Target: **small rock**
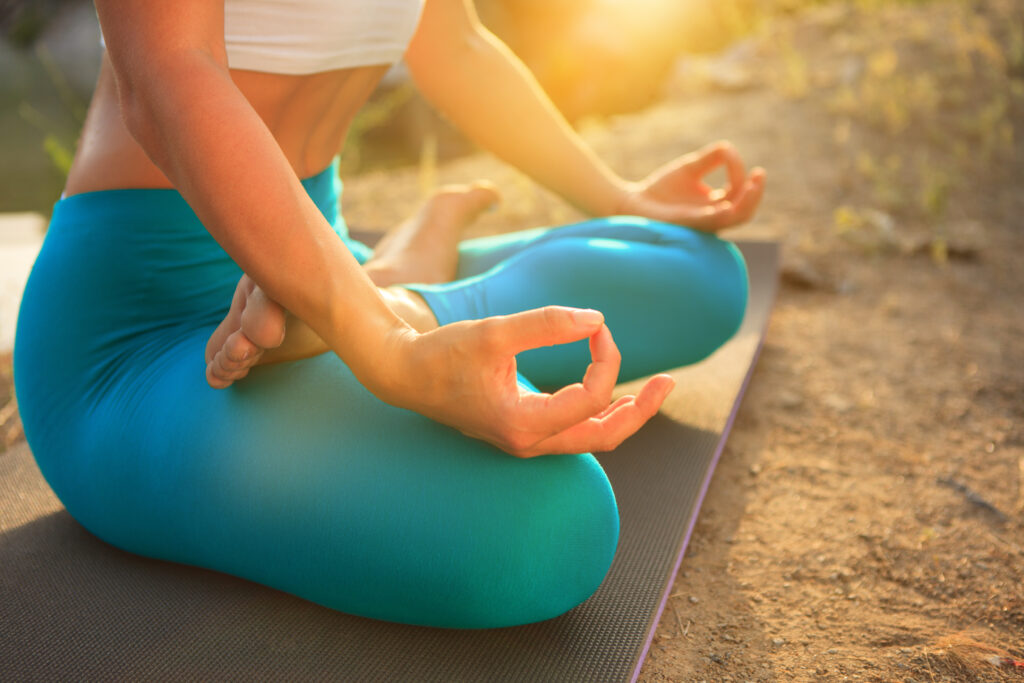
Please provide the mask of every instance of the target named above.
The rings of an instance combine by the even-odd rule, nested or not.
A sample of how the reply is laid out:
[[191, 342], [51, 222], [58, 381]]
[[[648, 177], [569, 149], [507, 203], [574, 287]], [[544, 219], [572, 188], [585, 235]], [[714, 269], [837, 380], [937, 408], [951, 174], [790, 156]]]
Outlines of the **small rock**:
[[848, 295], [854, 293], [857, 289], [858, 285], [852, 278], [845, 278], [836, 285], [835, 290], [836, 293], [842, 295]]
[[834, 285], [816, 268], [807, 260], [795, 256], [790, 258], [782, 265], [780, 274], [782, 283], [795, 289], [810, 290], [835, 290]]
[[800, 407], [803, 403], [803, 397], [792, 391], [783, 390], [778, 393], [779, 404], [786, 409], [794, 409]]
[[840, 79], [841, 83], [847, 86], [853, 86], [859, 80], [864, 69], [864, 65], [862, 60], [854, 56], [848, 56], [844, 61], [840, 70]]
[[828, 407], [840, 413], [844, 413], [848, 411], [852, 408], [852, 403], [847, 399], [835, 393], [828, 394], [822, 399], [824, 404]]
[[689, 596], [689, 598], [688, 598], [690, 602], [695, 604], [699, 602], [699, 599], [695, 596]]
[[772, 641], [773, 645], [777, 646], [781, 646], [785, 644], [785, 642], [786, 642], [784, 638], [774, 638]]
[[942, 252], [941, 259], [956, 258], [964, 260], [972, 260], [989, 247], [990, 241], [983, 224], [975, 220], [939, 226], [936, 231], [910, 235], [902, 241], [901, 250], [903, 254], [930, 254], [935, 258], [937, 250]]

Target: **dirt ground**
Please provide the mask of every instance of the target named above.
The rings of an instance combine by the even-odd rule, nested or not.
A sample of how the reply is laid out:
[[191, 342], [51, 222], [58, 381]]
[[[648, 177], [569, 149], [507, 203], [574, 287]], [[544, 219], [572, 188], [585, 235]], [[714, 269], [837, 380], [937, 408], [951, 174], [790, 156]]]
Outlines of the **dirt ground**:
[[[716, 138], [731, 138], [749, 162], [768, 168], [768, 192], [756, 220], [732, 235], [781, 239], [784, 245], [782, 284], [761, 357], [640, 677], [644, 681], [1024, 681], [1024, 613], [1024, 269], [1017, 260], [1024, 249], [1024, 12], [1017, 2], [919, 3], [879, 9], [834, 4], [777, 21], [725, 55], [683, 61], [673, 76], [666, 101], [651, 110], [585, 126], [586, 138], [623, 174], [637, 178], [662, 162]], [[423, 185], [488, 177], [504, 189], [505, 203], [472, 230], [476, 234], [572, 220], [573, 211], [488, 157], [477, 156], [445, 165], [346, 179], [345, 206], [350, 226], [383, 230], [413, 209]], [[0, 438], [5, 446], [21, 437], [9, 391], [9, 358], [0, 370]]]

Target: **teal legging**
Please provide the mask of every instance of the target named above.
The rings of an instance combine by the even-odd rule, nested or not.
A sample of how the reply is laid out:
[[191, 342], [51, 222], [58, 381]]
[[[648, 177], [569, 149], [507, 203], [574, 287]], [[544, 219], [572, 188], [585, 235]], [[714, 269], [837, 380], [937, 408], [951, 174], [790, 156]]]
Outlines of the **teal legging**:
[[[405, 623], [466, 628], [506, 626], [543, 620], [565, 612], [594, 593], [610, 565], [617, 544], [618, 516], [611, 488], [597, 461], [589, 454], [517, 459], [417, 414], [381, 403], [362, 387], [337, 355], [329, 353], [298, 362], [255, 368], [245, 380], [219, 392], [204, 383], [204, 344], [226, 310], [241, 272], [174, 190], [116, 190], [75, 195], [57, 203], [47, 237], [25, 290], [16, 337], [15, 382], [26, 435], [45, 478], [72, 515], [99, 538], [131, 552], [231, 573], [349, 613]], [[442, 323], [558, 303], [602, 309], [623, 354], [623, 380], [697, 361], [733, 335], [744, 313], [747, 285], [743, 261], [733, 246], [710, 235], [635, 218], [614, 218], [467, 242], [461, 247], [459, 280], [449, 284], [411, 286], [422, 293]], [[520, 357], [521, 375], [538, 386], [578, 382], [589, 360], [585, 344], [528, 351]], [[302, 183], [358, 259], [366, 260], [370, 249], [350, 238], [337, 210], [340, 189], [334, 166]]]

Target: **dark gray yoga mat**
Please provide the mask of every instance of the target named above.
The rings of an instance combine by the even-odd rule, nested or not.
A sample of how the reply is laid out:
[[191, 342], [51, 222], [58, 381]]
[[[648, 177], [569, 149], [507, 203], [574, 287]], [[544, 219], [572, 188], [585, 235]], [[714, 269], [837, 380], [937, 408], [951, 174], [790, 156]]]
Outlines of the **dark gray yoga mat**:
[[390, 624], [341, 614], [274, 590], [225, 575], [129, 555], [96, 540], [71, 519], [43, 481], [26, 446], [0, 454], [0, 680], [214, 680], [617, 681], [637, 677], [709, 481], [759, 351], [775, 291], [779, 251], [774, 243], [741, 243], [750, 268], [751, 296], [747, 318], [736, 337], [705, 362], [673, 372], [678, 385], [664, 411], [619, 449], [601, 457], [621, 506], [622, 534], [615, 561], [604, 583], [592, 598], [566, 615], [540, 624], [487, 631], [455, 631]]

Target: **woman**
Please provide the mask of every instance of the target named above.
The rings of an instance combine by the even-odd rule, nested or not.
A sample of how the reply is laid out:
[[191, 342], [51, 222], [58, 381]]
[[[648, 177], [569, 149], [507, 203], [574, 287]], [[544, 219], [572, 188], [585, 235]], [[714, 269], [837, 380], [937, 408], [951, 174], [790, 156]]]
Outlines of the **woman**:
[[[46, 479], [73, 516], [97, 536], [131, 552], [230, 572], [346, 612], [402, 622], [457, 627], [503, 626], [553, 618], [595, 591], [611, 561], [619, 529], [614, 497], [591, 451], [612, 449], [657, 411], [673, 380], [657, 374], [636, 395], [609, 402], [621, 361], [605, 318], [624, 340], [623, 377], [636, 377], [700, 359], [734, 333], [745, 306], [746, 273], [736, 250], [710, 234], [640, 218], [606, 219], [457, 245], [457, 230], [495, 196], [486, 184], [443, 192], [374, 252], [350, 238], [339, 214], [335, 158], [352, 117], [402, 50], [421, 92], [471, 137], [594, 216], [629, 214], [713, 231], [749, 218], [763, 190], [763, 171], [746, 172], [729, 145], [719, 144], [674, 162], [638, 183], [625, 183], [598, 161], [564, 123], [517, 60], [482, 27], [465, 0], [374, 0], [305, 0], [301, 2], [96, 0], [107, 51], [73, 167], [22, 301], [15, 356], [16, 385], [27, 437]], [[708, 193], [700, 177], [724, 163], [730, 175], [725, 193]], [[567, 385], [550, 395], [533, 387]]]

